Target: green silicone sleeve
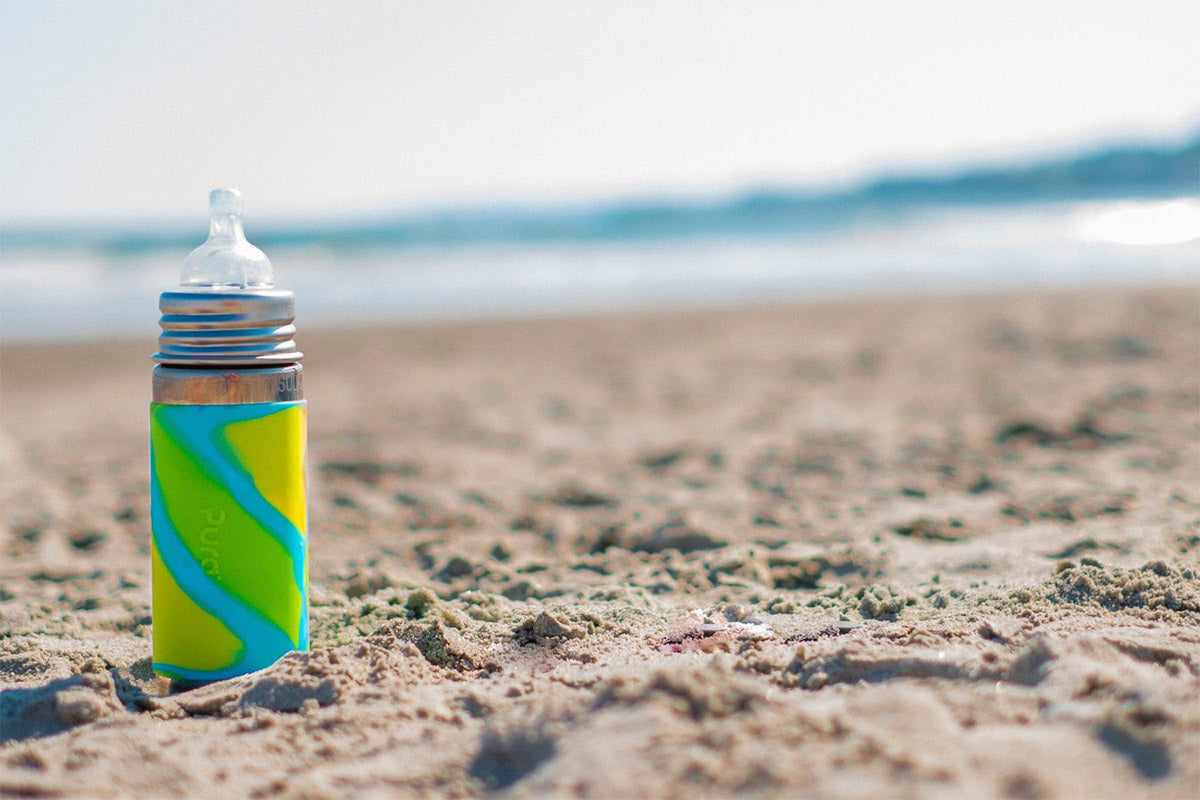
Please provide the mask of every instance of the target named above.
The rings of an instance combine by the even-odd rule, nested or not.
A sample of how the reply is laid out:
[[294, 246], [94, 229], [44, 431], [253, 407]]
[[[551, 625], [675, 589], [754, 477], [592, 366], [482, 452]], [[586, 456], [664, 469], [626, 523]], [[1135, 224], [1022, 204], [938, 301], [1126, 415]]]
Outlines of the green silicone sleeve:
[[288, 651], [308, 649], [307, 569], [306, 408], [304, 401], [234, 405], [187, 405], [151, 404], [151, 487], [153, 610], [153, 665], [156, 672], [172, 679], [201, 682], [223, 679], [264, 668]]

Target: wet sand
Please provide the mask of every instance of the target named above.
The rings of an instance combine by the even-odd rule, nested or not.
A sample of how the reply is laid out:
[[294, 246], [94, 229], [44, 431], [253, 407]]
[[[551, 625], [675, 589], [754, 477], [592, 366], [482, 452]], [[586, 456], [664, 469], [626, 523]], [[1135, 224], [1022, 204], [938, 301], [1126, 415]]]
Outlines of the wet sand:
[[301, 330], [309, 402], [313, 649], [251, 676], [168, 696], [150, 673], [146, 411], [152, 342], [8, 347], [0, 351], [0, 424], [5, 529], [0, 574], [0, 794], [59, 797], [727, 797], [1193, 797], [1200, 789], [1200, 290], [1198, 285], [865, 301], [330, 332]]

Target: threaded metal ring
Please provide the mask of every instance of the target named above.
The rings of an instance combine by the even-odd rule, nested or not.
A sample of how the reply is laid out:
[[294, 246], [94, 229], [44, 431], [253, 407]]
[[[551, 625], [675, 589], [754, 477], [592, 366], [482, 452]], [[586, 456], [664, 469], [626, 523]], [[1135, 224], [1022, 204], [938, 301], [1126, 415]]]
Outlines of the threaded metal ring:
[[231, 366], [298, 362], [302, 357], [294, 340], [294, 295], [289, 291], [277, 289], [239, 291], [183, 290], [164, 292], [160, 299], [160, 326], [159, 351], [153, 359], [162, 364], [202, 366]]

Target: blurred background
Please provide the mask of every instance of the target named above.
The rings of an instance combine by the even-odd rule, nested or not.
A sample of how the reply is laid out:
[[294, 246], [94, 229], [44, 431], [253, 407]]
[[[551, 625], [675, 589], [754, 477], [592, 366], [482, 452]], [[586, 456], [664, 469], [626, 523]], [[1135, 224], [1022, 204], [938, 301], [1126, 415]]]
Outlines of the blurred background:
[[1200, 4], [1172, 2], [844, 3], [296, 3], [36, 2], [0, 2], [0, 333], [6, 342], [155, 335], [157, 293], [176, 282], [181, 259], [205, 238], [209, 189], [232, 185], [244, 192], [247, 236], [272, 256], [278, 282], [295, 290], [304, 326], [715, 304], [815, 297], [1089, 283], [1193, 281], [1200, 263]]

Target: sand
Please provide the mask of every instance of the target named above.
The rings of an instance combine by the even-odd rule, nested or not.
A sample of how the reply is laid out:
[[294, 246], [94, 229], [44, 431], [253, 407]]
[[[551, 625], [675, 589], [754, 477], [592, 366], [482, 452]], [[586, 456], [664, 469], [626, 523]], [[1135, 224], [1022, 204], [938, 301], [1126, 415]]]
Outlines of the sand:
[[786, 304], [782, 306], [302, 333], [310, 414], [313, 649], [245, 677], [169, 696], [150, 673], [146, 409], [152, 341], [6, 348], [0, 354], [4, 532], [0, 587], [0, 794], [35, 797], [1066, 797], [1196, 797], [1200, 783], [1200, 286]]

